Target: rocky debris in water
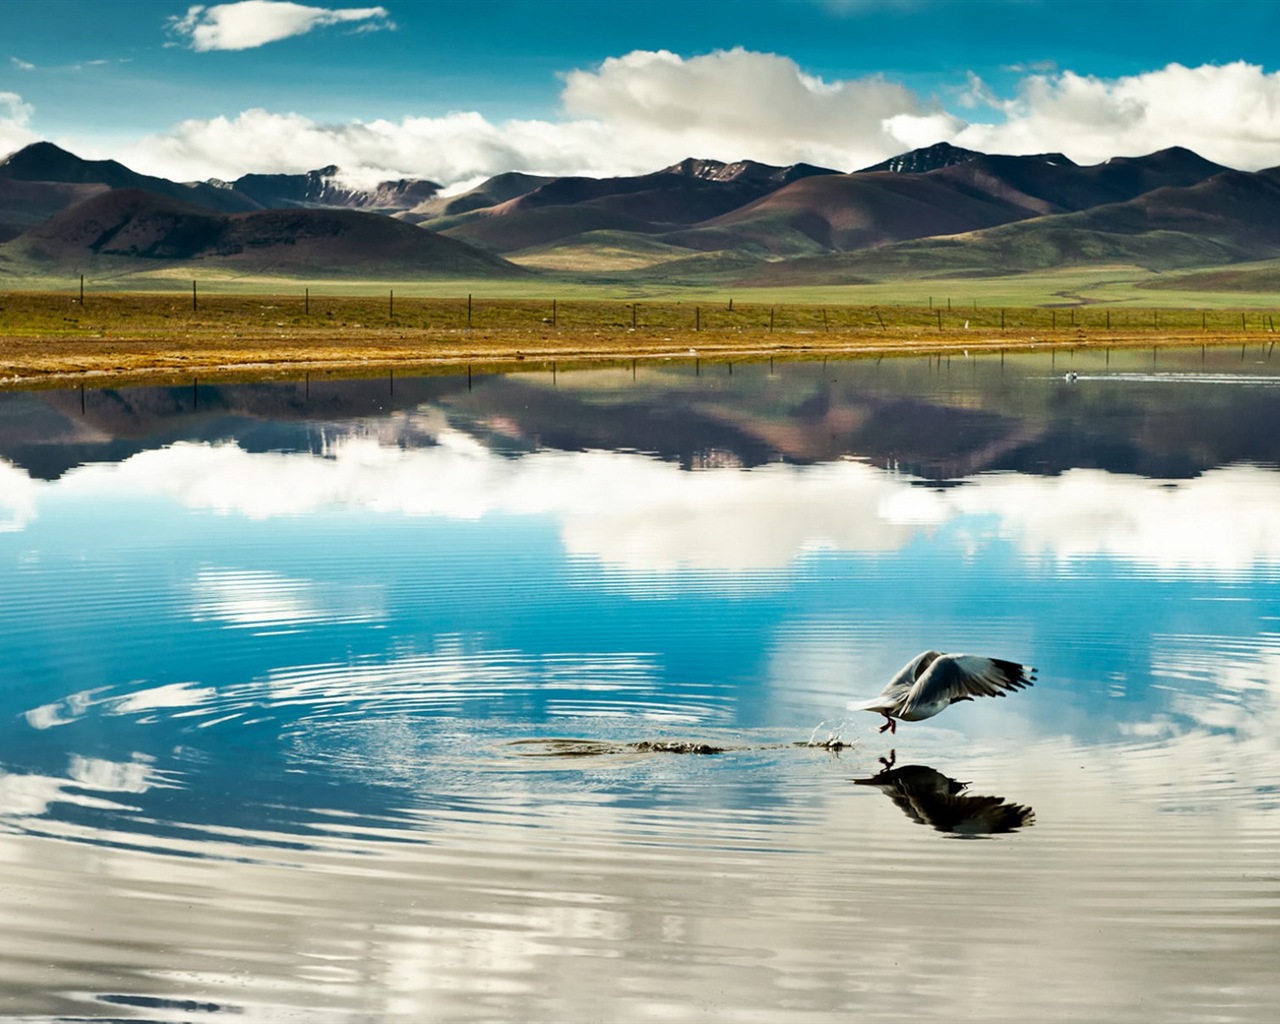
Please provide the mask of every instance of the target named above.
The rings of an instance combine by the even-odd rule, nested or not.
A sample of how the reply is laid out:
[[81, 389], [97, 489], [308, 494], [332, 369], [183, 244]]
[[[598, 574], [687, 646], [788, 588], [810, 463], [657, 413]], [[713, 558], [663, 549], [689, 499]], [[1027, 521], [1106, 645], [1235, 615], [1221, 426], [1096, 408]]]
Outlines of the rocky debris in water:
[[840, 751], [852, 748], [853, 743], [837, 737], [829, 737], [824, 740], [819, 740], [797, 741], [795, 745], [801, 747], [825, 749], [835, 751]]
[[611, 742], [585, 739], [563, 738], [524, 739], [511, 741], [510, 746], [521, 748], [520, 753], [530, 756], [549, 757], [585, 757], [619, 755], [633, 753], [679, 754], [708, 756], [737, 751], [779, 749], [788, 747], [815, 748], [838, 752], [854, 746], [851, 742], [832, 736], [824, 740], [813, 739], [791, 743], [722, 746], [704, 742], [673, 740], [650, 740], [630, 742]]
[[704, 755], [716, 755], [732, 750], [760, 749], [747, 746], [733, 747], [719, 746], [703, 742], [671, 740], [651, 740], [625, 743], [566, 738], [514, 740], [510, 746], [526, 748], [520, 752], [530, 756], [585, 757], [615, 755], [633, 753], [662, 753]]
[[730, 748], [716, 746], [708, 744], [683, 741], [643, 741], [627, 745], [638, 752], [650, 752], [710, 755], [723, 753]]

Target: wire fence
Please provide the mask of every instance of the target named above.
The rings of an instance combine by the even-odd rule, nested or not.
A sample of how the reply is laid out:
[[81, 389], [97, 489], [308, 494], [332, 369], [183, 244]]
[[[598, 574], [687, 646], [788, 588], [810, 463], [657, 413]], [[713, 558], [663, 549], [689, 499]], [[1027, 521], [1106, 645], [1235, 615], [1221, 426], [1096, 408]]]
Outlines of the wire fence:
[[470, 294], [447, 298], [398, 295], [390, 288], [382, 295], [338, 296], [305, 287], [295, 294], [256, 295], [205, 293], [193, 281], [189, 292], [0, 292], [0, 331], [57, 332], [120, 330], [168, 330], [178, 326], [230, 329], [288, 328], [302, 330], [376, 329], [435, 330], [761, 332], [770, 333], [935, 332], [1100, 333], [1275, 333], [1274, 313], [1267, 310], [1109, 307], [1094, 305], [1049, 308], [970, 305], [824, 304], [725, 301], [493, 298]]

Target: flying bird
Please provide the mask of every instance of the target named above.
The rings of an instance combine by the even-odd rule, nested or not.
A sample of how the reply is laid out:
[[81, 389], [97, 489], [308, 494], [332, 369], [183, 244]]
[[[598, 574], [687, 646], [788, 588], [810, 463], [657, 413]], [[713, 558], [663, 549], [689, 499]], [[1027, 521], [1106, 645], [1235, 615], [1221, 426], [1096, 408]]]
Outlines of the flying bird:
[[935, 716], [951, 704], [981, 696], [999, 697], [1031, 685], [1035, 680], [1035, 669], [1010, 661], [966, 654], [944, 654], [931, 650], [920, 653], [900, 670], [877, 697], [865, 702], [848, 704], [849, 710], [867, 710], [883, 715], [886, 723], [878, 731], [896, 733], [896, 720], [917, 721]]

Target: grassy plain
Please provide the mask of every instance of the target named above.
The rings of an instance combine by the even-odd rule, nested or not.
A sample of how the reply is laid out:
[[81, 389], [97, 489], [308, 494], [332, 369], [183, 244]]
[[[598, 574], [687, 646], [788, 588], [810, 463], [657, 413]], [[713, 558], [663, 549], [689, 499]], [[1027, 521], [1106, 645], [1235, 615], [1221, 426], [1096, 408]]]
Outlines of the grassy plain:
[[[641, 267], [665, 248], [654, 242], [643, 252], [621, 252], [603, 244], [554, 250], [554, 260], [564, 265], [509, 279], [373, 280], [362, 278], [315, 280], [234, 273], [224, 268], [172, 268], [97, 278], [87, 284], [89, 299], [96, 293], [147, 292], [189, 297], [193, 272], [201, 294], [298, 297], [309, 288], [312, 296], [350, 297], [459, 298], [555, 300], [627, 300], [713, 303], [729, 301], [770, 304], [887, 305], [969, 307], [1145, 307], [1280, 310], [1280, 259], [1161, 273], [1134, 265], [1074, 266], [1004, 275], [895, 273], [870, 281], [850, 275], [845, 280], [818, 284], [797, 280], [746, 287], [734, 281], [746, 268], [763, 266], [757, 261], [727, 260], [720, 254], [709, 254]], [[10, 279], [12, 288], [78, 295], [78, 282], [75, 278], [36, 276], [29, 272]]]
[[295, 375], [313, 370], [378, 373], [391, 369], [419, 372], [555, 363], [563, 365], [634, 359], [746, 359], [1056, 347], [1119, 347], [1128, 345], [1269, 344], [1276, 338], [1274, 315], [1263, 308], [1101, 305], [1003, 305], [976, 298], [918, 297], [914, 303], [851, 301], [847, 292], [736, 293], [636, 298], [585, 296], [550, 288], [537, 298], [496, 286], [440, 297], [405, 286], [370, 294], [371, 286], [317, 290], [297, 287], [275, 294], [249, 291], [246, 282], [230, 281], [217, 290], [199, 285], [194, 300], [190, 286], [160, 292], [86, 292], [82, 305], [77, 290], [0, 293], [0, 386], [14, 388], [92, 379], [153, 380]]

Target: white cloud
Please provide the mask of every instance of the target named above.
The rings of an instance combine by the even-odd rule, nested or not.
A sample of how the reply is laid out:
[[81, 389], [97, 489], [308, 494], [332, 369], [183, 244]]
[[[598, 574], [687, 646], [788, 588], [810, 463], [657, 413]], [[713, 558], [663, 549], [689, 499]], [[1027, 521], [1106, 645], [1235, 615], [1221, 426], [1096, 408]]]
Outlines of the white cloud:
[[47, 815], [53, 803], [106, 810], [122, 810], [125, 806], [104, 794], [140, 794], [164, 785], [150, 758], [137, 754], [127, 763], [71, 754], [66, 778], [29, 773], [0, 773], [0, 805], [4, 821], [11, 829], [14, 819]]
[[27, 472], [5, 461], [0, 460], [0, 533], [21, 531], [37, 518], [37, 493], [40, 485], [30, 477]]
[[[337, 163], [344, 181], [361, 186], [403, 177], [427, 178], [444, 184], [485, 177], [511, 168], [549, 174], [624, 173], [633, 167], [611, 149], [610, 128], [597, 122], [556, 123], [528, 120], [493, 124], [477, 113], [456, 113], [436, 118], [412, 117], [397, 121], [356, 121], [341, 125], [322, 124], [295, 113], [281, 114], [255, 108], [232, 118], [184, 121], [166, 134], [147, 137], [135, 144], [114, 147], [109, 154], [133, 167], [179, 180], [233, 179], [245, 173], [297, 173]], [[95, 151], [92, 144], [76, 152]]]
[[[645, 173], [689, 156], [734, 160], [748, 158], [782, 165], [805, 161], [844, 170], [857, 169], [901, 152], [943, 140], [981, 151], [1003, 153], [1062, 151], [1082, 164], [1181, 145], [1229, 166], [1251, 169], [1280, 164], [1280, 75], [1243, 62], [1190, 68], [1179, 65], [1116, 79], [1028, 68], [1014, 95], [1001, 95], [971, 73], [946, 94], [964, 117], [880, 76], [834, 80], [817, 79], [785, 56], [736, 49], [689, 57], [665, 51], [636, 51], [564, 75], [562, 119], [492, 121], [476, 110], [428, 116], [321, 123], [300, 113], [253, 109], [231, 116], [185, 121], [169, 130], [105, 152], [102, 144], [66, 142], [83, 155], [116, 157], [141, 170], [184, 180], [237, 177], [244, 172], [295, 173], [337, 163], [346, 179], [359, 184], [400, 177], [425, 177], [449, 186], [513, 169], [544, 174], [612, 175]], [[265, 7], [336, 17], [382, 10], [338, 11], [254, 1], [192, 10], [185, 19], [194, 46], [256, 45], [292, 26], [300, 31], [325, 21], [238, 22], [234, 17]]]
[[[121, 464], [80, 467], [55, 486], [79, 499], [126, 492], [168, 495], [188, 506], [263, 520], [329, 508], [368, 508], [392, 514], [474, 520], [493, 514], [555, 517], [566, 551], [627, 571], [660, 572], [689, 567], [728, 573], [778, 569], [814, 550], [885, 552], [898, 550], [919, 536], [948, 525], [962, 544], [989, 543], [992, 528], [1031, 556], [1058, 561], [1066, 570], [1074, 560], [1102, 556], [1158, 573], [1206, 572], [1229, 577], [1263, 564], [1280, 565], [1280, 472], [1247, 464], [1222, 468], [1177, 483], [1076, 469], [1053, 478], [999, 473], [973, 478], [964, 487], [936, 490], [854, 460], [809, 467], [771, 465], [748, 471], [725, 469], [688, 473], [671, 464], [628, 453], [543, 451], [510, 462], [464, 434], [442, 426], [437, 446], [407, 451], [359, 437], [334, 441], [322, 458], [306, 453], [250, 453], [233, 444], [182, 443], [133, 456]], [[276, 577], [213, 575], [202, 579], [197, 606], [203, 616], [253, 626], [377, 617], [377, 594], [330, 592]], [[35, 518], [35, 500], [22, 499], [10, 529], [21, 529]]]
[[848, 169], [880, 158], [880, 153], [896, 151], [899, 141], [890, 136], [885, 122], [903, 112], [925, 117], [931, 114], [913, 91], [877, 76], [830, 82], [808, 75], [790, 58], [738, 48], [686, 59], [667, 51], [637, 52], [604, 61], [597, 70], [566, 74], [563, 101], [567, 112], [613, 125], [623, 146], [635, 138], [660, 147], [674, 159], [690, 155], [735, 159], [741, 156], [782, 164], [806, 161]]
[[456, 112], [441, 116], [324, 124], [300, 114], [253, 109], [232, 117], [185, 121], [168, 131], [106, 154], [143, 170], [179, 179], [234, 178], [245, 172], [294, 173], [337, 163], [346, 179], [358, 183], [409, 176], [427, 178], [448, 185], [515, 169], [534, 173], [611, 175], [644, 173], [693, 155], [733, 160], [749, 158], [783, 165], [803, 161], [850, 170], [903, 150], [894, 117], [938, 118], [943, 130], [958, 131], [964, 123], [932, 109], [907, 88], [876, 77], [828, 82], [805, 73], [792, 59], [738, 49], [687, 58], [665, 51], [638, 51], [565, 75], [563, 99], [568, 118], [557, 120], [515, 119], [496, 124], [477, 112]]
[[30, 130], [29, 126], [33, 110], [31, 106], [23, 101], [19, 94], [11, 92], [0, 92], [0, 156], [6, 155], [28, 144], [37, 140], [38, 136]]
[[1029, 553], [1043, 553], [1062, 562], [1104, 555], [1162, 573], [1204, 571], [1227, 575], [1248, 571], [1260, 561], [1280, 565], [1280, 516], [1273, 504], [1280, 495], [1280, 475], [1274, 470], [1248, 464], [1214, 469], [1194, 479], [1171, 486], [1162, 481], [1084, 469], [1071, 470], [1057, 477], [1042, 478], [1009, 474], [978, 478], [975, 485], [936, 495], [948, 518], [957, 514], [999, 515], [1003, 531]]
[[[642, 456], [609, 452], [539, 452], [512, 463], [460, 433], [445, 428], [436, 447], [405, 451], [363, 437], [335, 442], [320, 459], [309, 454], [249, 453], [232, 444], [210, 445], [183, 443], [137, 455], [116, 466], [82, 467], [59, 486], [96, 494], [100, 488], [171, 495], [190, 507], [262, 519], [326, 508], [365, 507], [397, 514], [477, 520], [489, 514], [550, 515], [560, 519], [564, 546], [570, 553], [598, 559], [624, 570], [673, 570], [686, 566], [731, 572], [783, 567], [809, 550], [893, 551], [920, 531], [920, 520], [906, 517], [894, 500], [910, 483], [858, 462], [843, 462], [824, 467], [771, 466], [751, 471], [684, 472], [675, 466]], [[280, 605], [286, 593], [275, 581], [259, 582], [259, 590]], [[323, 609], [352, 608], [334, 598]], [[270, 621], [292, 621], [283, 611]], [[203, 606], [214, 609], [212, 593]], [[237, 621], [251, 623], [246, 611]]]
[[119, 692], [107, 687], [74, 692], [54, 702], [34, 707], [24, 712], [23, 717], [32, 728], [43, 730], [59, 727], [78, 721], [91, 714], [140, 715], [158, 711], [171, 711], [198, 707], [209, 704], [218, 697], [217, 688], [183, 682], [162, 684]]
[[1023, 153], [1061, 151], [1081, 163], [1097, 163], [1117, 154], [1138, 155], [1174, 145], [1185, 146], [1208, 158], [1237, 168], [1254, 169], [1280, 164], [1280, 72], [1267, 73], [1262, 67], [1240, 61], [1228, 64], [1187, 67], [1175, 63], [1158, 70], [1109, 80], [1065, 70], [1054, 74], [1031, 74], [1022, 80], [1017, 97], [1003, 100], [985, 93], [1003, 115], [1001, 122], [968, 124], [948, 137], [956, 144], [988, 152]]
[[337, 624], [375, 621], [383, 615], [383, 594], [373, 586], [343, 586], [287, 577], [261, 570], [238, 570], [207, 567], [198, 573], [192, 585], [192, 599], [187, 613], [197, 622], [219, 621], [231, 628], [245, 628], [262, 632], [322, 624]]
[[186, 40], [192, 50], [202, 51], [251, 49], [327, 26], [339, 24], [356, 24], [363, 31], [394, 27], [384, 7], [334, 9], [313, 7], [281, 0], [241, 0], [241, 2], [210, 6], [192, 5], [184, 16], [169, 18], [171, 31]]

